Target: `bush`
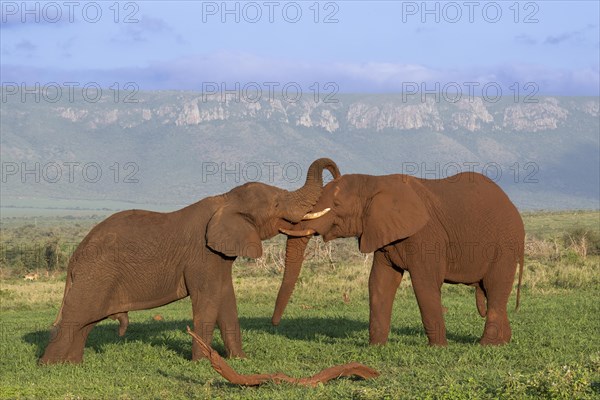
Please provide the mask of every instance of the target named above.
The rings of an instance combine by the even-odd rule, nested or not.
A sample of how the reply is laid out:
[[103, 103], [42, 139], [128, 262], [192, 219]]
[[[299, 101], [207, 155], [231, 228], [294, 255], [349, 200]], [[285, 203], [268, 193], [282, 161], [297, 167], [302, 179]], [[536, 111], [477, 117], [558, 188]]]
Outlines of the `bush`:
[[600, 255], [600, 233], [595, 230], [588, 230], [578, 227], [566, 232], [562, 238], [563, 245], [568, 248], [572, 248], [581, 256], [585, 257], [588, 255]]

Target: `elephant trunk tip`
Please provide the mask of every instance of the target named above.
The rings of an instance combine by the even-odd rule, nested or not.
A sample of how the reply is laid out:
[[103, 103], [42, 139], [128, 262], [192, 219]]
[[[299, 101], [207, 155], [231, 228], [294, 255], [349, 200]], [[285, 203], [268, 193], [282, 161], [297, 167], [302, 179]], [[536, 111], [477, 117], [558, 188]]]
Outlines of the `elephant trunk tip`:
[[272, 326], [279, 326], [284, 312], [287, 305], [291, 296], [291, 291], [285, 291], [285, 294], [279, 294], [276, 303], [275, 308], [272, 315], [271, 322]]

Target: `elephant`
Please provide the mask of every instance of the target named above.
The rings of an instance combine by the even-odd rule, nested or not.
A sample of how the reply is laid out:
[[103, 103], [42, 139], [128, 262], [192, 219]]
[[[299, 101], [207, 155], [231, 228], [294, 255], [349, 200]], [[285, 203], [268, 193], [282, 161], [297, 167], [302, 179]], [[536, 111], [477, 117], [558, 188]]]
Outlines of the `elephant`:
[[485, 345], [509, 343], [512, 334], [507, 314], [507, 306], [518, 263], [519, 271], [516, 304], [518, 310], [524, 258], [524, 226], [518, 210], [498, 185], [484, 175], [474, 172], [463, 172], [443, 179], [424, 179], [402, 174], [379, 176], [356, 174], [342, 175], [326, 185], [313, 211], [319, 218], [295, 224], [293, 229], [280, 229], [287, 236], [284, 277], [278, 294], [272, 320], [272, 325], [278, 325], [291, 295], [300, 272], [305, 248], [311, 235], [321, 235], [325, 241], [343, 237], [357, 237], [361, 253], [374, 253], [368, 284], [370, 309], [369, 326], [370, 344], [384, 344], [388, 341], [394, 297], [405, 271], [409, 272], [429, 345], [447, 345], [441, 298], [441, 288], [443, 283], [472, 285], [476, 288], [476, 304], [480, 315], [486, 318], [484, 331], [479, 343]]
[[[333, 160], [322, 158], [313, 162], [309, 168], [304, 186], [292, 192], [258, 182], [250, 182], [235, 188], [224, 194], [206, 198], [174, 212], [162, 213], [140, 210], [123, 211], [110, 216], [92, 229], [79, 245], [69, 261], [62, 304], [51, 333], [51, 339], [39, 361], [43, 364], [67, 362], [78, 363], [83, 360], [83, 350], [89, 333], [96, 323], [108, 317], [120, 320], [119, 334], [124, 334], [128, 323], [127, 312], [157, 307], [190, 296], [192, 305], [194, 331], [207, 343], [211, 343], [214, 327], [218, 324], [228, 357], [244, 357], [232, 277], [232, 265], [237, 256], [257, 258], [262, 255], [261, 241], [279, 234], [279, 230], [310, 216], [309, 212], [317, 201], [323, 187], [322, 175], [325, 168], [335, 177], [339, 175], [339, 170]], [[195, 341], [192, 346], [192, 360], [204, 357]]]

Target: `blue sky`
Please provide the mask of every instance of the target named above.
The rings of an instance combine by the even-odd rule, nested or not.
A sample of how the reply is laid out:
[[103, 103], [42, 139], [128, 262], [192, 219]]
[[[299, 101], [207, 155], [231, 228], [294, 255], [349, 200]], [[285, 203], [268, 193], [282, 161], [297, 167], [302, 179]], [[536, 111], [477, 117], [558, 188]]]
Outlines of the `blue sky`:
[[54, 82], [97, 82], [104, 86], [134, 82], [142, 89], [169, 89], [200, 90], [206, 82], [224, 82], [231, 87], [237, 82], [243, 85], [248, 82], [298, 82], [302, 84], [336, 82], [340, 92], [398, 92], [414, 81], [429, 88], [436, 84], [475, 82], [481, 83], [496, 82], [506, 90], [516, 81], [521, 87], [533, 81], [541, 94], [599, 95], [600, 34], [599, 30], [600, 10], [598, 1], [477, 2], [336, 1], [176, 2], [150, 1], [116, 2], [32, 2], [23, 7], [21, 1], [3, 1], [1, 7], [1, 55], [2, 81], [28, 84]]

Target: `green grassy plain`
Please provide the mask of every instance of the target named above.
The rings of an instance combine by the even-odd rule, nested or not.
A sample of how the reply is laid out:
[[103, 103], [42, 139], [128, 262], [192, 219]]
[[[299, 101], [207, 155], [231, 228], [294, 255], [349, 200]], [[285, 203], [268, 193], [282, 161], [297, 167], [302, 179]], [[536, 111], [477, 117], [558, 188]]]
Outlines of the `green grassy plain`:
[[[368, 346], [368, 279], [370, 259], [357, 253], [355, 241], [343, 240], [325, 244], [314, 239], [308, 251], [309, 257], [291, 302], [279, 327], [271, 327], [270, 319], [281, 275], [282, 240], [266, 242], [266, 258], [258, 261], [239, 260], [234, 266], [234, 279], [246, 358], [229, 361], [239, 373], [283, 372], [296, 377], [309, 376], [331, 365], [359, 361], [379, 370], [381, 377], [365, 381], [344, 378], [313, 388], [268, 384], [258, 388], [234, 387], [213, 371], [207, 361], [191, 362], [191, 339], [184, 330], [191, 322], [191, 305], [188, 298], [156, 309], [130, 313], [130, 325], [125, 338], [117, 336], [117, 321], [102, 321], [89, 336], [82, 365], [37, 366], [36, 362], [48, 341], [48, 328], [58, 312], [64, 284], [61, 265], [47, 275], [41, 271], [39, 280], [25, 282], [14, 268], [27, 268], [22, 259], [3, 256], [0, 321], [0, 399], [236, 399], [247, 398], [290, 399], [303, 398], [326, 399], [338, 398], [369, 399], [447, 399], [600, 398], [600, 257], [592, 251], [599, 228], [599, 212], [524, 214], [528, 234], [521, 310], [514, 311], [514, 291], [508, 308], [514, 334], [511, 344], [499, 347], [482, 347], [477, 344], [485, 323], [476, 310], [472, 287], [444, 285], [443, 291], [449, 346], [435, 349], [428, 346], [409, 279], [402, 283], [395, 301], [391, 334], [387, 346]], [[38, 220], [37, 225], [25, 220], [2, 220], [2, 243], [21, 243], [22, 235], [44, 238], [51, 231], [64, 242], [78, 241], [98, 219], [75, 219], [67, 221]], [[221, 354], [225, 351], [217, 331], [213, 345]]]

